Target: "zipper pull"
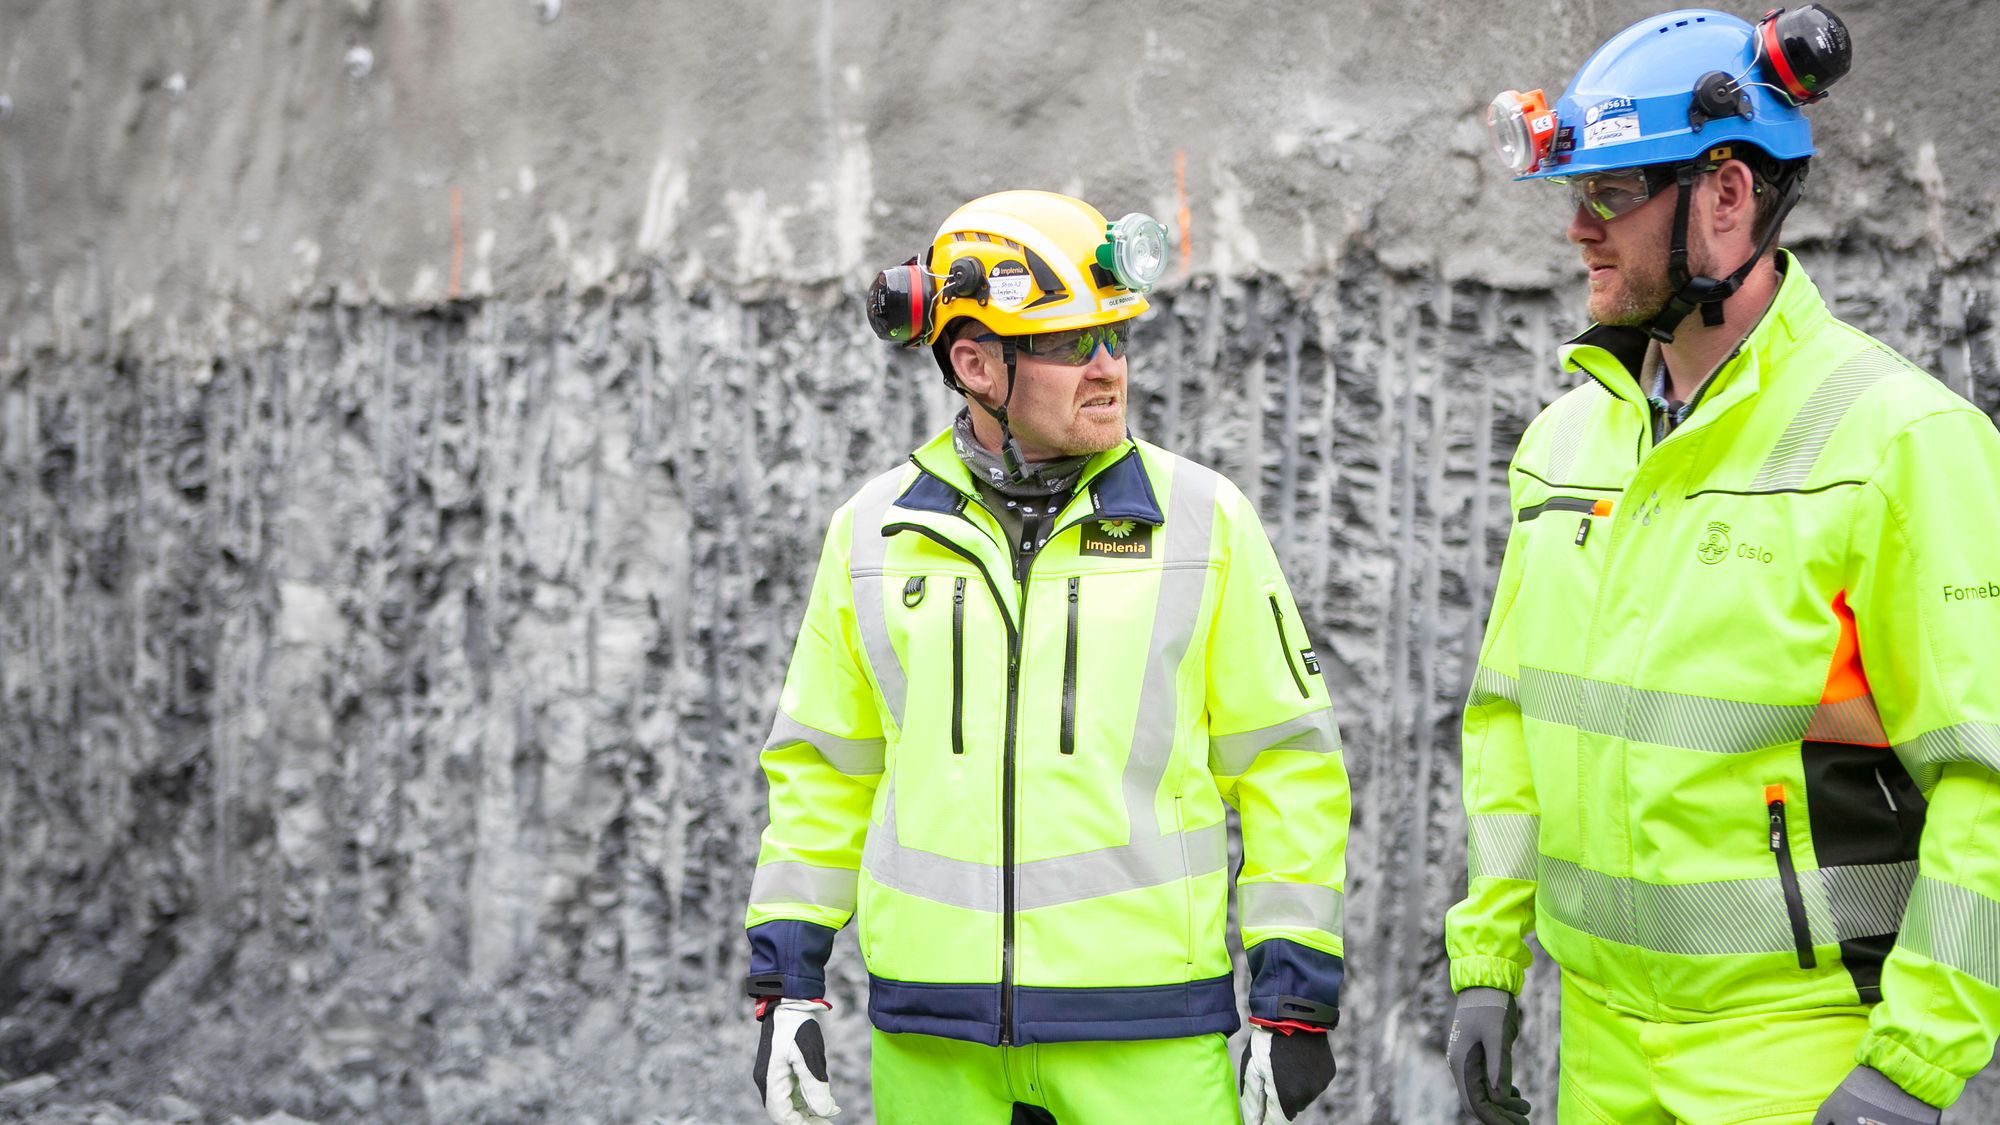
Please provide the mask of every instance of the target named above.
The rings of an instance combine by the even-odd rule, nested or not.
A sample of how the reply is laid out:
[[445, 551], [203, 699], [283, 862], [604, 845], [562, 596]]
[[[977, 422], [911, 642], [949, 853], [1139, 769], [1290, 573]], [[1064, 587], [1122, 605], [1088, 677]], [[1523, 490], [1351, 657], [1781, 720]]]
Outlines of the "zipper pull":
[[1785, 825], [1784, 813], [1785, 807], [1784, 789], [1781, 783], [1765, 786], [1765, 798], [1769, 815], [1769, 849], [1774, 853], [1780, 853], [1784, 847]]
[[1881, 770], [1877, 768], [1874, 772], [1876, 781], [1885, 798], [1889, 810], [1893, 813], [1900, 811], [1898, 806], [1884, 778]]
[[953, 599], [955, 604], [963, 605], [965, 597], [965, 579], [961, 577], [956, 581]]
[[1592, 517], [1607, 517], [1611, 515], [1613, 508], [1613, 502], [1608, 499], [1599, 499], [1594, 502], [1589, 513], [1580, 522], [1574, 541], [1576, 546], [1584, 547], [1590, 532]]

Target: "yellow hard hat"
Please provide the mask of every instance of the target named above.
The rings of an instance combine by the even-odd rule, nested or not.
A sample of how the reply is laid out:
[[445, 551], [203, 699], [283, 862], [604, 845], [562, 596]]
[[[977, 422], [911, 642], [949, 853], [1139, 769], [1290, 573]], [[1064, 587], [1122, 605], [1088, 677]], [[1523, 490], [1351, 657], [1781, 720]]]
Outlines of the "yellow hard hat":
[[868, 316], [879, 337], [907, 345], [934, 344], [957, 319], [973, 318], [998, 335], [1011, 336], [1060, 332], [1130, 319], [1149, 308], [1144, 295], [1158, 280], [1166, 264], [1166, 228], [1148, 216], [1134, 213], [1110, 224], [1092, 205], [1065, 195], [1035, 190], [1013, 190], [982, 196], [957, 209], [941, 224], [925, 256], [881, 272], [868, 294]]

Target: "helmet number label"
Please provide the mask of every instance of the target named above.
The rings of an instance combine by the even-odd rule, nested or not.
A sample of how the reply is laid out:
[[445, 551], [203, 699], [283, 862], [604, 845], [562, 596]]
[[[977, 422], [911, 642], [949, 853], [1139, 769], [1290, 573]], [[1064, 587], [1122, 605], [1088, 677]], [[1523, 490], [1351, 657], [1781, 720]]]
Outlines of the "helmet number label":
[[1016, 310], [1027, 301], [1031, 288], [1031, 275], [1024, 263], [1011, 260], [1004, 260], [993, 264], [988, 275], [989, 296], [992, 302], [1005, 310]]
[[1640, 139], [1640, 130], [1636, 116], [1621, 116], [1602, 119], [1585, 127], [1584, 134], [1584, 144], [1592, 146], [1617, 144]]
[[1616, 98], [1591, 107], [1586, 111], [1583, 142], [1587, 146], [1610, 145], [1639, 140], [1641, 133], [1636, 107], [1630, 98]]

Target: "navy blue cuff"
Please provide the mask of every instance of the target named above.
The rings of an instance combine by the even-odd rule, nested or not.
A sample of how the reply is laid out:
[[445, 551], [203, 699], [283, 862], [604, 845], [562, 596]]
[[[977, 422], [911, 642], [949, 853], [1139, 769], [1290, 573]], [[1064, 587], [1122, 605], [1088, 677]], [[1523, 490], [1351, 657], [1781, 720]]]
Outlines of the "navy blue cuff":
[[746, 984], [748, 994], [755, 997], [774, 996], [801, 999], [820, 999], [825, 995], [825, 965], [830, 955], [836, 930], [822, 925], [798, 920], [776, 920], [751, 927], [747, 932], [751, 947], [750, 970]]
[[1250, 1014], [1254, 1018], [1275, 1021], [1289, 1020], [1332, 1027], [1337, 1025], [1339, 994], [1344, 975], [1343, 959], [1282, 938], [1271, 938], [1251, 948], [1247, 953], [1252, 974], [1249, 999]]

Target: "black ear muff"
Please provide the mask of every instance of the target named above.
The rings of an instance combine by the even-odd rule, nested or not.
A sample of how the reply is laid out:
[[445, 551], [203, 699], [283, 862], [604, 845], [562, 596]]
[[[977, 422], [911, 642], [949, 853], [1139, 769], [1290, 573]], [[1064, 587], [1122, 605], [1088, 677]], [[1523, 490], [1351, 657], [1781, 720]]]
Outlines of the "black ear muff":
[[1756, 28], [1757, 62], [1765, 78], [1784, 92], [1793, 105], [1802, 105], [1822, 98], [1829, 87], [1849, 72], [1853, 56], [1850, 33], [1838, 16], [1819, 4], [1808, 4], [1796, 10], [1775, 9], [1766, 14]]
[[1710, 120], [1730, 117], [1751, 118], [1752, 112], [1750, 97], [1726, 72], [1712, 70], [1697, 80], [1689, 112], [1690, 123], [1697, 131]]
[[878, 338], [910, 346], [928, 336], [928, 321], [936, 288], [927, 272], [913, 256], [907, 262], [880, 272], [869, 288], [866, 299], [867, 316], [871, 327]]
[[977, 298], [982, 296], [986, 286], [982, 264], [975, 258], [966, 257], [957, 259], [951, 263], [940, 295], [946, 299], [959, 298]]

